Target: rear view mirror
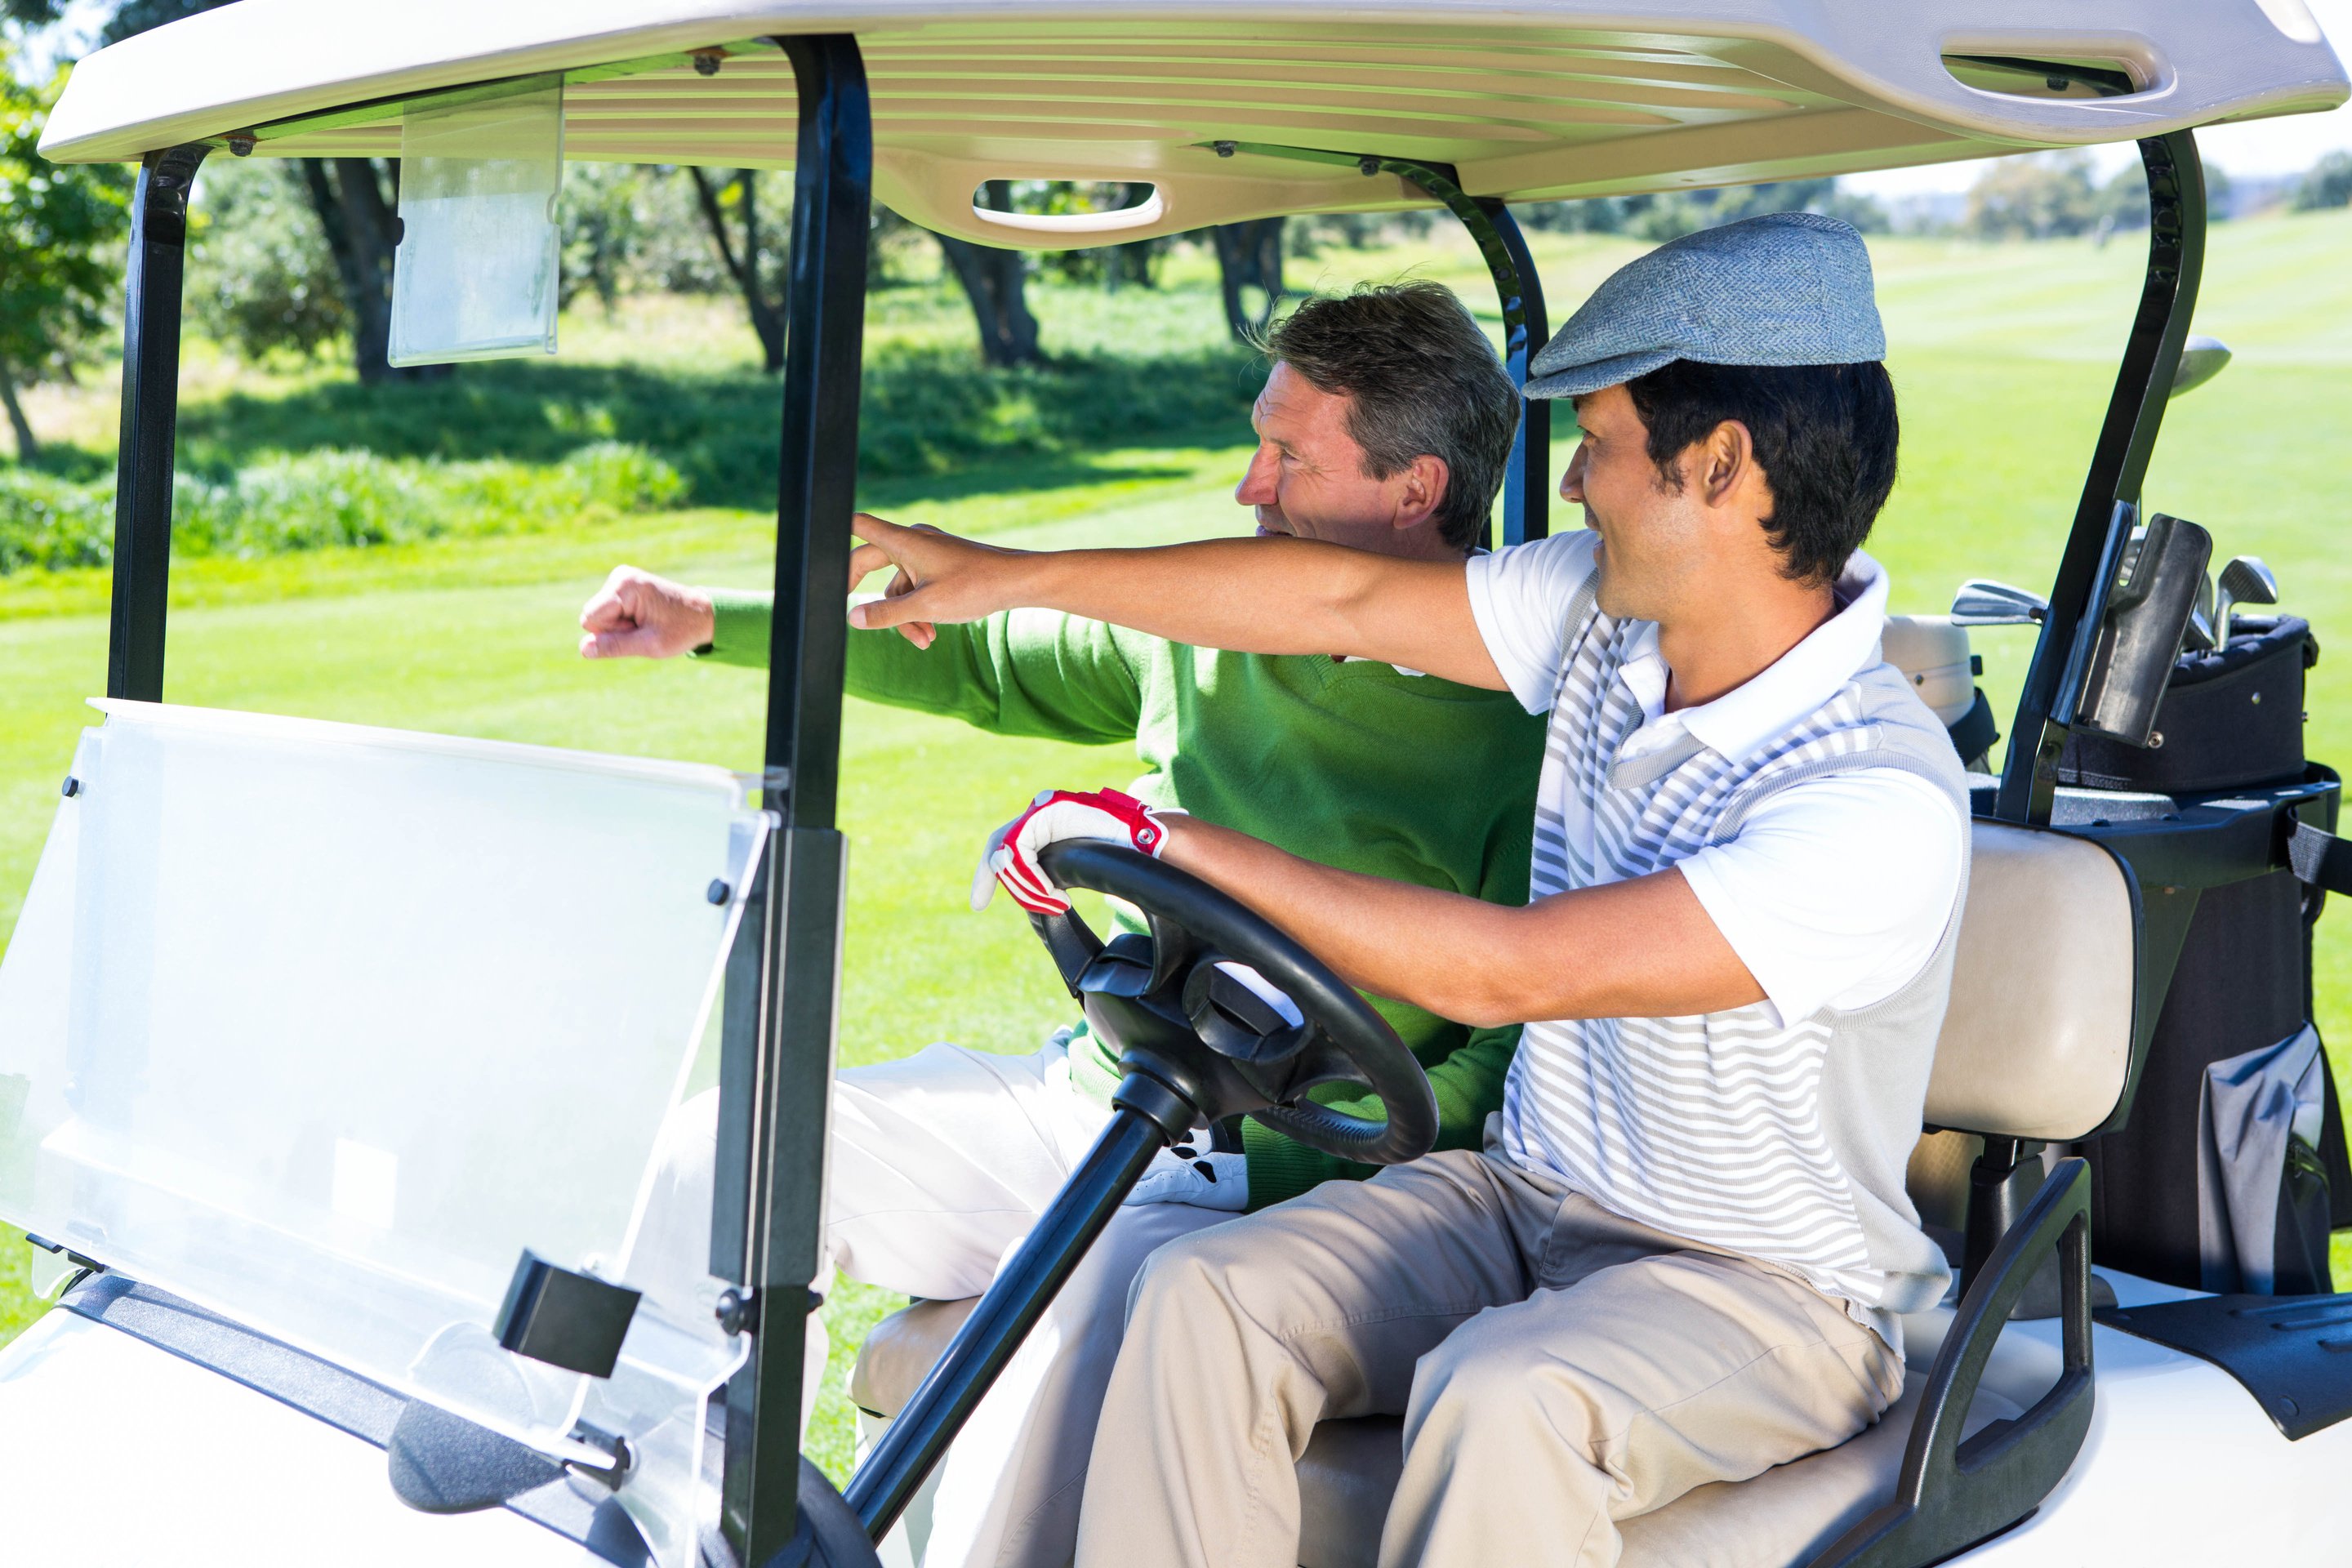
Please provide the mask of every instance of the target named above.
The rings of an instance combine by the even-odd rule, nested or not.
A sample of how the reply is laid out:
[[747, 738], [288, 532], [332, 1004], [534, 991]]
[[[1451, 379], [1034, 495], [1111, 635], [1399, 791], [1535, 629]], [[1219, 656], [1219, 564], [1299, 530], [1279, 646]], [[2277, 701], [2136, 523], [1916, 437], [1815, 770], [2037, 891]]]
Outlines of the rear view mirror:
[[2159, 513], [2152, 515], [2125, 569], [2126, 575], [2110, 592], [2073, 728], [2112, 737], [2135, 746], [2146, 746], [2153, 734], [2157, 711], [2180, 652], [2210, 556], [2211, 538], [2195, 523]]
[[562, 168], [562, 89], [561, 76], [536, 79], [490, 94], [466, 93], [410, 105], [403, 116], [399, 213], [388, 358], [401, 366], [555, 353], [560, 273], [557, 204]]

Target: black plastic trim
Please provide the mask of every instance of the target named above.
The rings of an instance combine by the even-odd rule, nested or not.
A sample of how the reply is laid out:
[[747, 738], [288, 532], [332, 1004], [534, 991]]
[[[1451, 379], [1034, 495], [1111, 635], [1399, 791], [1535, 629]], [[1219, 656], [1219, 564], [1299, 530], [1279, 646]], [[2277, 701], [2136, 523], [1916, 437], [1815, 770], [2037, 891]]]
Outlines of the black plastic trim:
[[599, 1379], [610, 1378], [643, 1292], [555, 1265], [526, 1248], [521, 1254], [493, 1326], [494, 1338], [508, 1352]]
[[[114, 1273], [90, 1278], [65, 1293], [58, 1309], [114, 1330], [254, 1391], [381, 1449], [387, 1447], [408, 1404], [404, 1395], [155, 1288]], [[624, 1510], [610, 1498], [593, 1504], [559, 1476], [549, 1483], [504, 1500], [504, 1508], [584, 1548], [615, 1568], [653, 1568], [652, 1555]]]
[[713, 1273], [754, 1290], [762, 1306], [746, 1363], [729, 1384], [720, 1527], [728, 1552], [762, 1566], [808, 1541], [796, 1510], [804, 1478], [799, 1447], [804, 1305], [818, 1266], [824, 1163], [836, 1023], [845, 843], [835, 828], [846, 634], [845, 584], [856, 469], [863, 322], [873, 163], [870, 96], [856, 37], [845, 33], [773, 39], [793, 66], [798, 117], [780, 447], [779, 499], [763, 777], [765, 805], [779, 816], [727, 963], [711, 1258]]
[[[2088, 1433], [2094, 1407], [2088, 1165], [2077, 1157], [2060, 1162], [1994, 1253], [1982, 1278], [1970, 1283], [1932, 1368], [1911, 1432], [1894, 1500], [1867, 1516], [1812, 1562], [1811, 1568], [1925, 1568], [2010, 1528], [2032, 1513], [2063, 1479]], [[1963, 1442], [1960, 1435], [1993, 1347], [2053, 1246], [2060, 1258], [2063, 1369], [2054, 1385], [2016, 1420], [1993, 1423]]]
[[2100, 1323], [2204, 1360], [2224, 1370], [2252, 1396], [2286, 1438], [2296, 1442], [2352, 1415], [2352, 1296], [2330, 1295], [2286, 1297], [2232, 1295], [2204, 1297], [2132, 1308], [2109, 1308], [2095, 1314]]
[[[2112, 531], [2119, 507], [2136, 510], [2198, 296], [2207, 222], [2204, 183], [2193, 132], [2184, 130], [2138, 142], [2151, 205], [2150, 244], [2143, 290], [2013, 720], [1995, 815], [2005, 821], [2040, 824], [2050, 819], [2059, 765], [2084, 661], [2075, 656], [2086, 624], [2095, 628], [2113, 574]], [[2050, 74], [2075, 74], [2091, 82], [2097, 77], [2053, 66]]]
[[187, 205], [197, 170], [209, 149], [192, 143], [149, 153], [142, 162], [132, 200], [126, 295], [107, 688], [109, 697], [158, 702], [163, 697]]

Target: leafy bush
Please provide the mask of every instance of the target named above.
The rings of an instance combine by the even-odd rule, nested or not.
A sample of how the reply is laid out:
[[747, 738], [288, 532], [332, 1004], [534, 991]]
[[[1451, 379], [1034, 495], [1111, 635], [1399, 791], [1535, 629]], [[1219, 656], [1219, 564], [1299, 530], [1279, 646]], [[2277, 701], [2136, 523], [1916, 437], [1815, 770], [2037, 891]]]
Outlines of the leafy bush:
[[[174, 481], [174, 550], [194, 554], [252, 556], [332, 546], [377, 546], [442, 537], [523, 531], [676, 506], [685, 500], [688, 486], [675, 468], [638, 447], [605, 441], [585, 446], [552, 464], [532, 465], [503, 460], [442, 462], [335, 449], [268, 458], [220, 482], [184, 473]], [[0, 468], [0, 572], [105, 565], [110, 561], [114, 500], [110, 483], [76, 483], [35, 471]]]
[[[286, 395], [237, 393], [182, 406], [178, 430], [182, 468], [224, 483], [275, 454], [362, 448], [386, 458], [461, 463], [500, 458], [522, 464], [556, 464], [591, 442], [617, 442], [651, 455], [685, 479], [698, 503], [765, 511], [775, 506], [781, 387], [754, 370], [698, 374], [620, 365], [494, 360], [467, 365], [463, 375], [441, 383], [369, 389], [347, 379], [321, 380]], [[1082, 449], [1160, 444], [1172, 436], [1242, 439], [1248, 408], [1264, 377], [1252, 357], [1218, 342], [1223, 327], [1215, 314], [1200, 311], [1201, 341], [1144, 358], [1122, 352], [1113, 301], [1144, 297], [1072, 289], [1076, 302], [1105, 310], [1104, 345], [1063, 353], [1044, 367], [985, 368], [961, 344], [877, 343], [866, 353], [860, 426], [860, 476], [870, 480], [941, 475], [975, 461], [1049, 458]]]
[[53, 570], [105, 564], [110, 560], [111, 487], [104, 489], [66, 481], [37, 470], [0, 467], [0, 575], [26, 569]]

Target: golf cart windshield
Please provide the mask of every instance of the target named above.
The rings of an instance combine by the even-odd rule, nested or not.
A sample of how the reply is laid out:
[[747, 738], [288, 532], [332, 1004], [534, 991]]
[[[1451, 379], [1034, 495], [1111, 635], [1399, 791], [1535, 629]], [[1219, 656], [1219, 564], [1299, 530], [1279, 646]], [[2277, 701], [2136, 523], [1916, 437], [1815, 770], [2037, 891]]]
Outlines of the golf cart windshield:
[[[692, 1062], [767, 823], [725, 771], [137, 703], [105, 702], [106, 724], [85, 732], [32, 889], [0, 971], [0, 1209], [48, 1241], [542, 1449], [610, 1462], [576, 1424], [635, 1439], [680, 1414], [698, 1434], [700, 1400], [741, 1358], [710, 1317], [718, 1289], [698, 1269], [665, 1268], [636, 1246], [657, 1143]], [[611, 1379], [500, 1347], [526, 1249], [590, 1298], [617, 1283], [646, 1293], [633, 1318], [612, 1293], [626, 1339]]]

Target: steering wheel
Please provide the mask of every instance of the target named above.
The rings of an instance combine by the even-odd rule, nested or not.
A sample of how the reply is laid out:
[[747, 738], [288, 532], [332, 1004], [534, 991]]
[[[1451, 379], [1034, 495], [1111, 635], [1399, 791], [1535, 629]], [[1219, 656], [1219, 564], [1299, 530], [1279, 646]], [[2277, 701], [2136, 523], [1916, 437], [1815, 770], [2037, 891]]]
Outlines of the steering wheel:
[[[1181, 1097], [1206, 1122], [1244, 1112], [1307, 1146], [1349, 1161], [1380, 1164], [1406, 1163], [1431, 1151], [1437, 1132], [1436, 1102], [1420, 1065], [1382, 1016], [1310, 952], [1276, 927], [1201, 879], [1123, 846], [1071, 839], [1045, 847], [1039, 862], [1060, 887], [1097, 891], [1132, 904], [1145, 914], [1150, 931], [1098, 941], [1075, 913], [1031, 918], [1094, 1030], [1120, 1053], [1124, 1097], [1138, 1072]], [[1332, 1081], [1363, 1085], [1378, 1095], [1387, 1112], [1383, 1121], [1336, 1111], [1306, 1097], [1307, 1089]], [[1247, 965], [1296, 1005], [1297, 1022], [1230, 966]]]

